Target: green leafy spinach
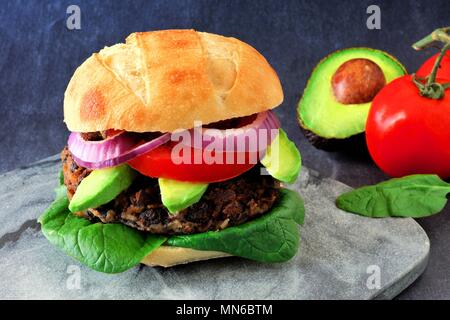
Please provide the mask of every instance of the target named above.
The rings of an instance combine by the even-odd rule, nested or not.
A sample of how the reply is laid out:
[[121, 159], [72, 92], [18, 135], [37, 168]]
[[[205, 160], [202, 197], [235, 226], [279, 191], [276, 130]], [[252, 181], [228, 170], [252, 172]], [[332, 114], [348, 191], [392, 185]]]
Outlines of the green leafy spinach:
[[81, 262], [94, 270], [109, 273], [119, 273], [131, 268], [138, 264], [148, 254], [166, 241], [166, 237], [142, 233], [138, 231], [121, 224], [112, 224], [92, 223], [85, 219], [76, 216], [70, 213], [68, 209], [69, 201], [67, 196], [63, 195], [64, 187], [57, 188], [57, 198], [39, 219], [42, 227], [42, 231], [46, 237], [50, 242]]
[[121, 224], [110, 224], [94, 223], [74, 215], [68, 210], [69, 202], [64, 185], [56, 189], [56, 199], [39, 219], [44, 234], [51, 243], [82, 263], [95, 270], [107, 273], [116, 273], [125, 271], [140, 263], [143, 258], [153, 250], [164, 244], [203, 250], [212, 250], [225, 252], [238, 256], [263, 262], [281, 262], [289, 260], [297, 253], [300, 238], [298, 224], [303, 224], [304, 218], [304, 202], [297, 193], [289, 190], [282, 189], [280, 199], [271, 212], [250, 222], [238, 226], [230, 227], [218, 232], [209, 232], [191, 235], [173, 236], [168, 239], [164, 237], [141, 232]]
[[369, 217], [374, 217], [378, 218], [387, 217], [411, 217], [416, 218], [429, 216], [441, 212], [447, 202], [447, 194], [450, 193], [450, 185], [442, 180], [436, 175], [412, 175], [401, 178], [392, 179], [373, 186], [368, 186], [353, 190], [338, 197], [336, 203], [339, 208], [346, 211]]
[[297, 193], [286, 189], [282, 189], [280, 201], [270, 212], [248, 223], [228, 228], [217, 232], [211, 231], [199, 234], [174, 236], [168, 239], [168, 245], [204, 250], [219, 251], [246, 258], [262, 262], [283, 262], [292, 258], [297, 253], [300, 238], [299, 233], [298, 224], [303, 224], [304, 216], [304, 205], [303, 201]]

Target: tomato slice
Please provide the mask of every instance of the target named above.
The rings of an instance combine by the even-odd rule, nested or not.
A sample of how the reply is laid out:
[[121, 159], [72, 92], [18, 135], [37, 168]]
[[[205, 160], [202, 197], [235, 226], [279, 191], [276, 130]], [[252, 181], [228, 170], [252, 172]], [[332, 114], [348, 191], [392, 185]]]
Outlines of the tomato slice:
[[[257, 162], [257, 158], [255, 154], [246, 153], [242, 154], [223, 152], [218, 152], [210, 155], [217, 159], [222, 159], [222, 163], [205, 163], [205, 161], [200, 161], [203, 163], [195, 163], [195, 159], [203, 159], [208, 156], [203, 154], [203, 150], [186, 147], [184, 150], [190, 153], [190, 161], [185, 161], [182, 163], [175, 163], [181, 158], [176, 159], [177, 155], [172, 155], [173, 144], [168, 143], [137, 157], [128, 162], [130, 166], [142, 174], [150, 177], [174, 179], [174, 180], [194, 182], [218, 182], [228, 180], [240, 175], [255, 166]], [[242, 163], [226, 163], [227, 156], [236, 160], [240, 157]], [[189, 158], [187, 155], [185, 159]]]

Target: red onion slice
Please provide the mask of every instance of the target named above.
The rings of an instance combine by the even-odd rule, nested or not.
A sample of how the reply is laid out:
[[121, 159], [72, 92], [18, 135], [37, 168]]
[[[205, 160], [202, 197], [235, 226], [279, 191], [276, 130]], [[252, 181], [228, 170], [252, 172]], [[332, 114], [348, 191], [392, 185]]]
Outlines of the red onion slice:
[[138, 144], [139, 140], [124, 132], [120, 133], [99, 141], [85, 141], [80, 133], [71, 132], [68, 141], [68, 147], [72, 154], [78, 158], [88, 162], [95, 162], [104, 159], [111, 159], [119, 156]]
[[148, 142], [138, 145], [139, 141], [136, 137], [123, 132], [101, 141], [85, 141], [79, 133], [71, 133], [68, 143], [68, 147], [71, 152], [76, 163], [80, 166], [91, 169], [98, 169], [108, 167], [117, 166], [153, 149], [169, 141], [170, 139], [170, 133], [166, 133]]
[[278, 129], [281, 124], [273, 112], [271, 110], [259, 113], [253, 122], [240, 128], [224, 129], [223, 130], [210, 128], [205, 128], [201, 127], [190, 129], [190, 139], [182, 139], [182, 142], [187, 146], [198, 149], [213, 148], [217, 151], [238, 152], [255, 152], [264, 153], [268, 145], [271, 143], [278, 133]]

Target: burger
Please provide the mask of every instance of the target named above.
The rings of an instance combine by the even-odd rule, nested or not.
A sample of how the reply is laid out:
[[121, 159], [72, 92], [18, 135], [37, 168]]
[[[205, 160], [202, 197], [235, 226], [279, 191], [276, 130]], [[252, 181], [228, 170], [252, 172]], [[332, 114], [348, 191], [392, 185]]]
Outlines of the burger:
[[299, 228], [304, 218], [303, 201], [297, 193], [281, 186], [285, 183], [292, 183], [297, 179], [301, 166], [300, 152], [281, 128], [279, 120], [271, 110], [283, 102], [283, 91], [276, 73], [262, 55], [251, 46], [236, 39], [192, 30], [166, 30], [131, 34], [125, 42], [104, 48], [91, 56], [77, 68], [66, 89], [64, 100], [64, 121], [71, 132], [66, 146], [61, 153], [62, 168], [55, 200], [39, 219], [43, 233], [51, 243], [92, 269], [108, 273], [122, 272], [139, 264], [167, 267], [197, 261], [228, 256], [234, 256], [266, 263], [287, 261], [297, 254], [299, 243]]

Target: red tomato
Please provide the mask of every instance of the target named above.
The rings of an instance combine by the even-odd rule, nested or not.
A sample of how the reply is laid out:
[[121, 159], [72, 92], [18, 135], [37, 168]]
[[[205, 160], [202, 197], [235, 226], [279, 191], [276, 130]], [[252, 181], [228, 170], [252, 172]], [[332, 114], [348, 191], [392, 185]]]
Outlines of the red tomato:
[[[445, 97], [439, 101], [420, 96], [418, 88], [413, 84], [411, 76], [404, 76], [395, 80], [381, 90], [373, 101], [369, 114], [366, 127], [366, 137], [369, 150], [374, 161], [387, 175], [398, 177], [413, 174], [437, 174], [443, 178], [450, 178], [450, 89], [445, 90]], [[438, 79], [438, 83], [449, 82], [448, 80]]]
[[[447, 51], [447, 52], [444, 56], [441, 62], [440, 69], [438, 70], [437, 77], [440, 78], [445, 78], [450, 79], [450, 52]], [[427, 60], [420, 68], [417, 72], [418, 77], [424, 77], [428, 76], [431, 72], [433, 68], [435, 61], [439, 55], [439, 53], [438, 53]]]
[[[134, 159], [129, 161], [129, 165], [144, 175], [152, 177], [160, 177], [182, 181], [199, 182], [217, 182], [231, 179], [242, 174], [252, 168], [257, 162], [250, 158], [250, 154], [241, 154], [244, 164], [237, 164], [236, 161], [232, 164], [226, 164], [226, 153], [215, 153], [213, 157], [222, 159], [223, 164], [215, 163], [209, 164], [205, 163], [197, 164], [193, 162], [197, 155], [201, 160], [203, 150], [191, 148], [187, 148], [190, 152], [190, 164], [183, 163], [179, 164], [175, 163], [172, 158], [172, 144], [165, 144]], [[235, 153], [228, 156], [237, 156]]]

